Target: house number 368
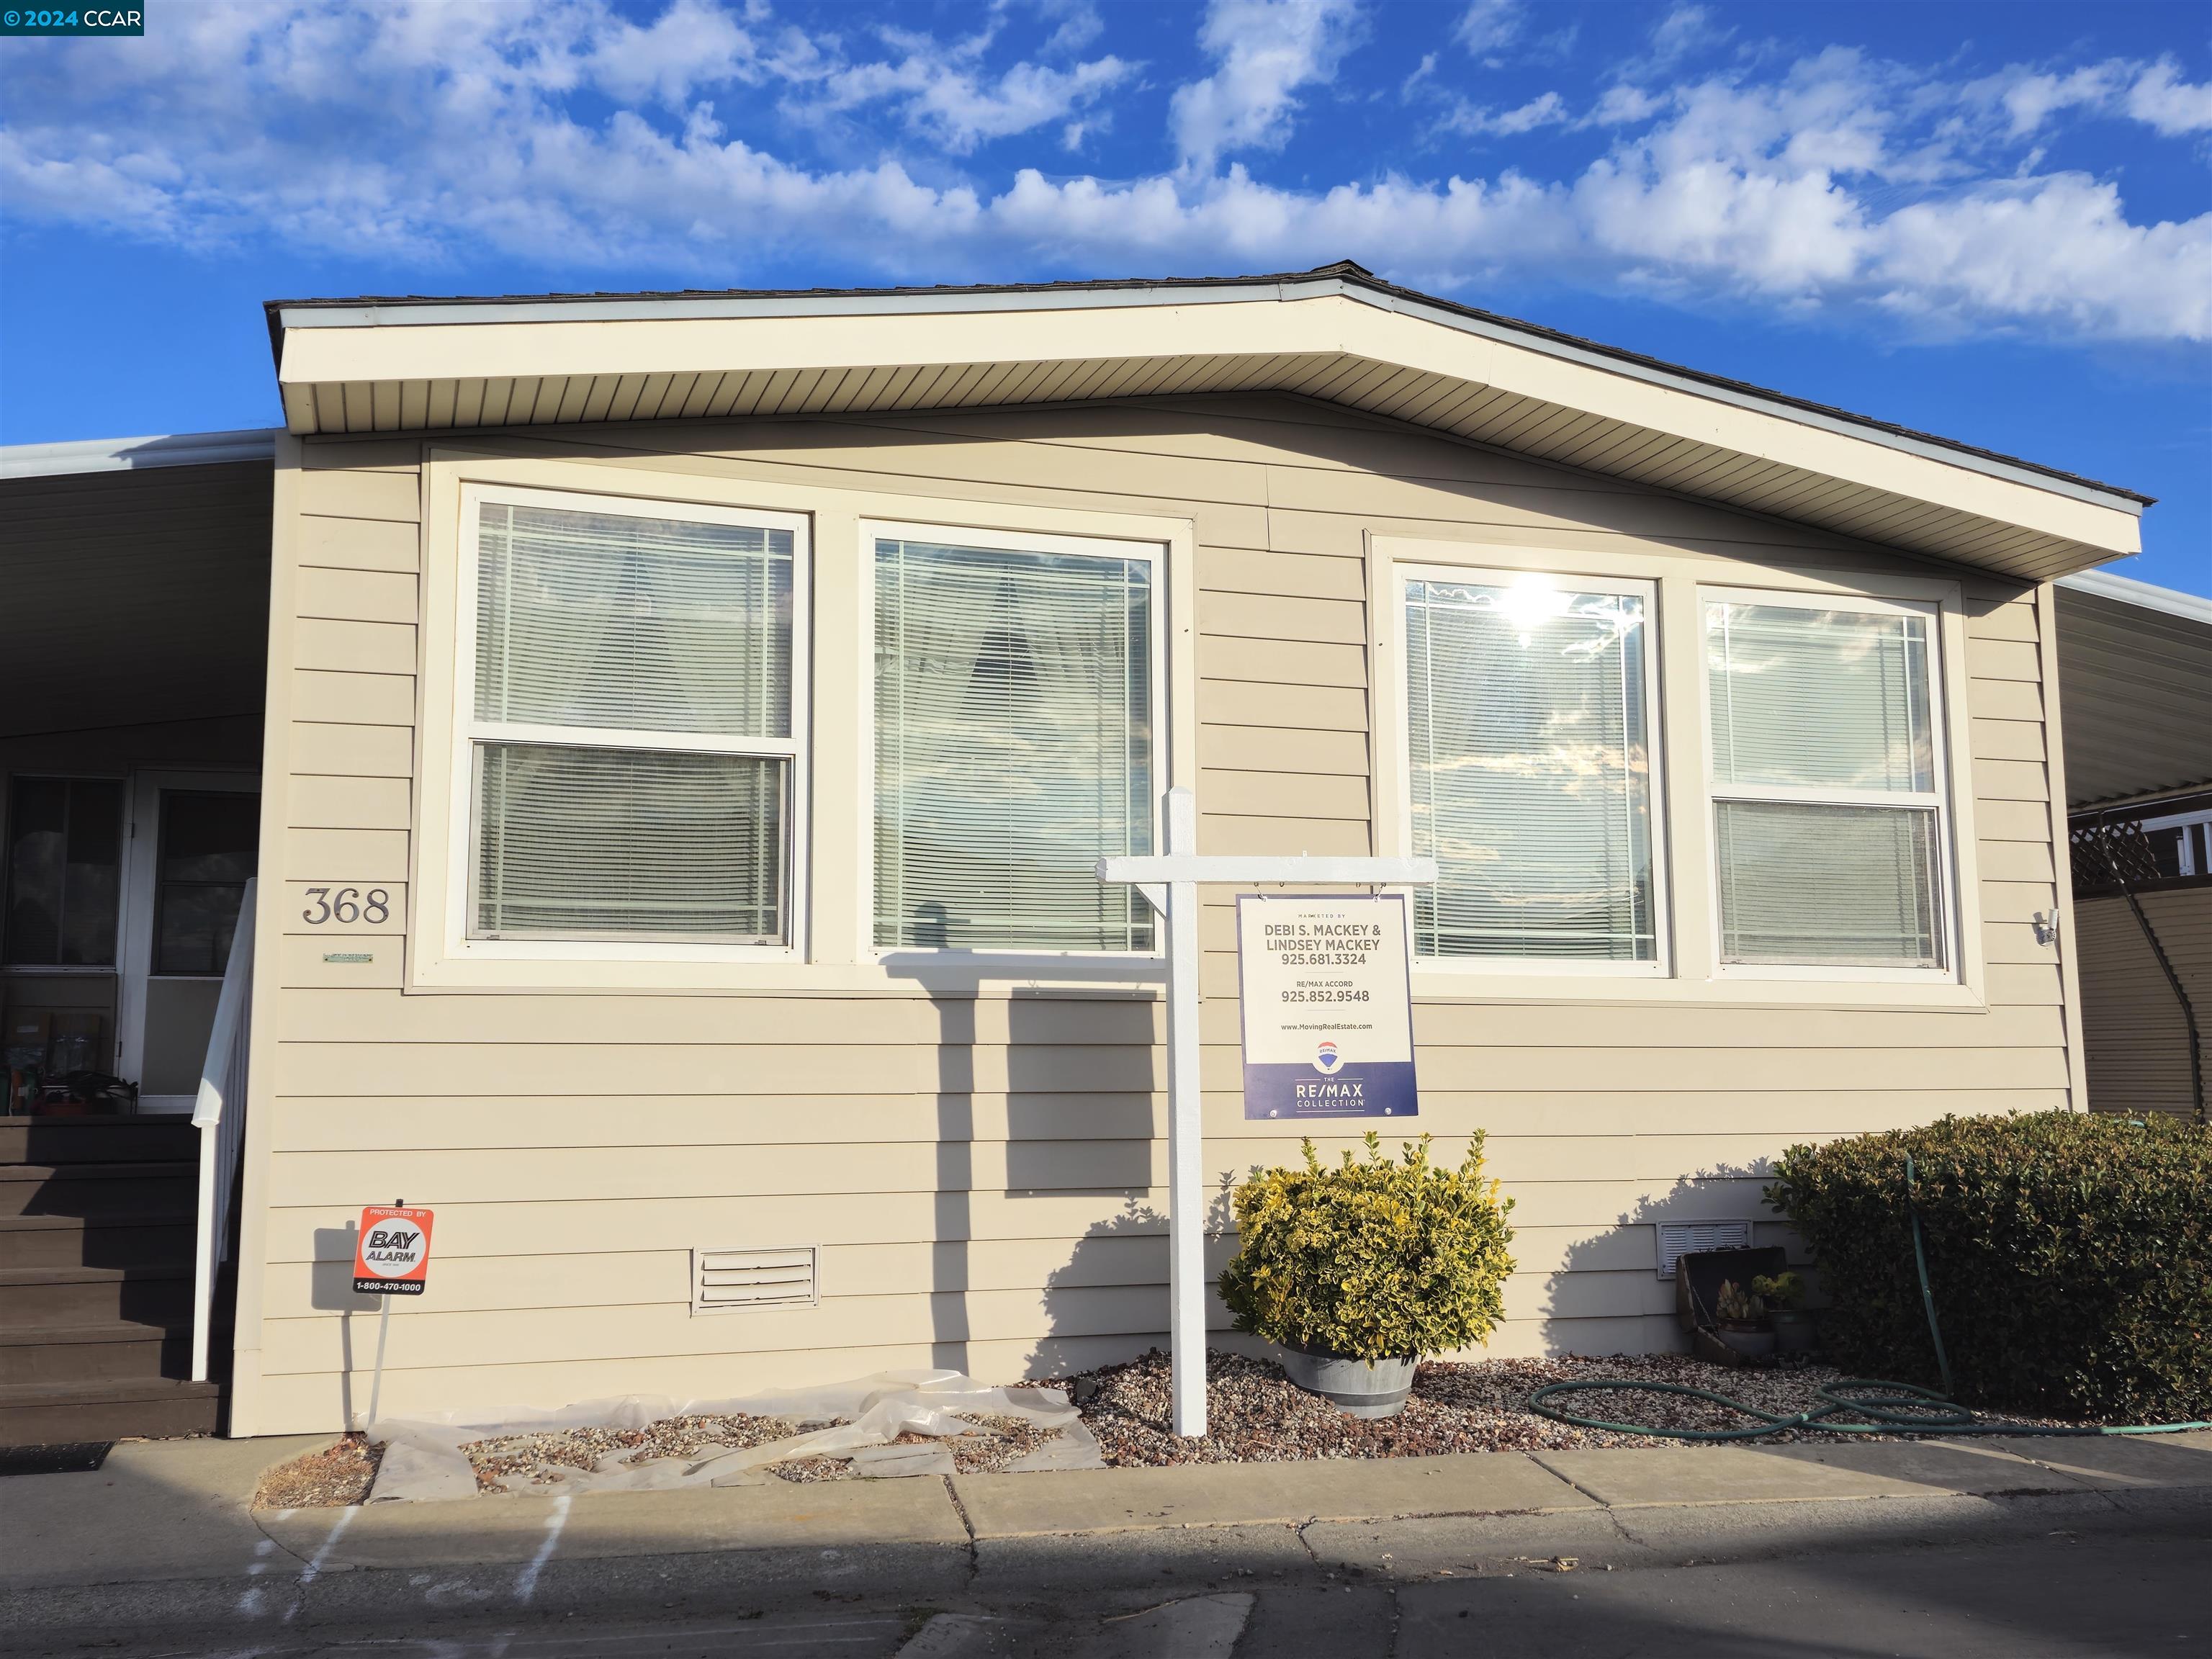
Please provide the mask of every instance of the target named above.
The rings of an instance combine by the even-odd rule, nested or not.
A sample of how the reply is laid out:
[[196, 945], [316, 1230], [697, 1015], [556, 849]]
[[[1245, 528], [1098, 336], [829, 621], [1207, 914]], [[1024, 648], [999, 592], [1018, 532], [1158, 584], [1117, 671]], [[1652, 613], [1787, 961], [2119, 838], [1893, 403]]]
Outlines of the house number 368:
[[385, 888], [373, 887], [365, 890], [350, 886], [339, 888], [308, 887], [304, 891], [315, 903], [301, 914], [308, 925], [321, 926], [334, 921], [343, 925], [362, 921], [379, 925], [389, 920], [389, 892]]

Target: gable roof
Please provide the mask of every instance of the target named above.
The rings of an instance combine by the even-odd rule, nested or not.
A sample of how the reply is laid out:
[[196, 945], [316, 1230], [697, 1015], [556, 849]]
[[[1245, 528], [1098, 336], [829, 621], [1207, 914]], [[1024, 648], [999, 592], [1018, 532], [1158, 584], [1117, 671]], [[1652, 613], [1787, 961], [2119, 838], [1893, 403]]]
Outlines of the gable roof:
[[266, 307], [289, 429], [301, 434], [826, 414], [1222, 392], [1285, 392], [1324, 399], [1448, 434], [2035, 580], [2134, 552], [2144, 495], [1387, 284], [1348, 261], [1305, 272], [1230, 277], [916, 288], [276, 301]]

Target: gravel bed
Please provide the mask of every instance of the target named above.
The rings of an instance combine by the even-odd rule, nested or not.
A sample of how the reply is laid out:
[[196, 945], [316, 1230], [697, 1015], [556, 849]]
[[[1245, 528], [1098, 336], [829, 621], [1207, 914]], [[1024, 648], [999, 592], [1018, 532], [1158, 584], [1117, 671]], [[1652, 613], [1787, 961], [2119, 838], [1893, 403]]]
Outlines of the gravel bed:
[[708, 1447], [744, 1449], [811, 1429], [842, 1425], [843, 1419], [801, 1422], [791, 1419], [741, 1414], [678, 1416], [657, 1420], [640, 1429], [589, 1427], [500, 1436], [465, 1443], [459, 1449], [471, 1462], [480, 1492], [506, 1492], [512, 1479], [532, 1485], [548, 1485], [561, 1480], [560, 1468], [592, 1471], [609, 1456], [628, 1452], [620, 1461], [635, 1465], [661, 1458], [688, 1457]]
[[256, 1510], [354, 1506], [363, 1503], [374, 1482], [382, 1452], [381, 1446], [372, 1446], [351, 1435], [331, 1446], [296, 1456], [263, 1473], [252, 1501]]
[[[1053, 1382], [1075, 1398], [1109, 1466], [1154, 1466], [1190, 1462], [1367, 1459], [1466, 1452], [1618, 1446], [1698, 1446], [1700, 1443], [1582, 1429], [1537, 1415], [1525, 1406], [1530, 1393], [1550, 1382], [1628, 1377], [1710, 1389], [1778, 1414], [1809, 1410], [1821, 1404], [1816, 1390], [1844, 1375], [1826, 1365], [1786, 1360], [1770, 1366], [1727, 1368], [1676, 1354], [1425, 1362], [1418, 1370], [1412, 1399], [1395, 1419], [1355, 1419], [1291, 1384], [1275, 1363], [1216, 1350], [1208, 1356], [1208, 1437], [1187, 1440], [1170, 1432], [1169, 1357], [1156, 1349], [1134, 1361]], [[1748, 1419], [1705, 1401], [1657, 1392], [1590, 1394], [1564, 1402], [1580, 1414], [1674, 1428], [1711, 1429], [1744, 1426]], [[1896, 1437], [1797, 1429], [1759, 1443]], [[1985, 1419], [2036, 1424], [2055, 1420], [1984, 1413]]]

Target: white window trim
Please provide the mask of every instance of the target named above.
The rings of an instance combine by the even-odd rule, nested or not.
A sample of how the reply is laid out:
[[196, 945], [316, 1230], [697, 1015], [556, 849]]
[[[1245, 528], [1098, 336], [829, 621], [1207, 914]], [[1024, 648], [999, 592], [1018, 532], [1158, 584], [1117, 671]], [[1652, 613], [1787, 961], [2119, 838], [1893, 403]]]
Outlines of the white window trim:
[[[798, 962], [805, 956], [808, 836], [807, 751], [811, 586], [810, 524], [804, 516], [766, 509], [471, 482], [460, 486], [454, 635], [444, 950], [455, 961], [706, 963]], [[790, 738], [744, 738], [477, 720], [473, 711], [481, 505], [503, 503], [788, 531], [793, 537]], [[479, 828], [474, 771], [476, 744], [486, 740], [787, 758], [784, 875], [787, 939], [781, 944], [591, 937], [491, 939], [472, 936], [475, 848]]]
[[[861, 519], [979, 532], [1144, 543], [1167, 550], [1163, 613], [1167, 685], [1159, 787], [1197, 786], [1196, 522], [1188, 516], [1006, 501], [825, 481], [781, 464], [734, 458], [571, 452], [520, 453], [495, 441], [460, 438], [425, 444], [421, 489], [421, 605], [414, 671], [417, 753], [410, 835], [372, 831], [319, 849], [316, 880], [353, 879], [379, 861], [398, 862], [404, 872], [387, 884], [404, 900], [398, 932], [400, 983], [409, 994], [456, 994], [556, 990], [585, 994], [676, 993], [931, 998], [1054, 988], [1149, 999], [1158, 995], [1164, 961], [1143, 957], [878, 961], [869, 949], [868, 896], [855, 888], [870, 860], [866, 829], [872, 814], [872, 745], [864, 728], [872, 690], [871, 571], [858, 527]], [[626, 499], [665, 512], [672, 503], [802, 514], [811, 526], [809, 708], [804, 955], [702, 961], [456, 956], [448, 950], [453, 805], [454, 702], [472, 686], [472, 665], [460, 672], [455, 640], [463, 487], [473, 483]], [[301, 552], [280, 537], [279, 556], [297, 564]]]
[[[1896, 599], [1871, 595], [1700, 585], [1697, 595], [1698, 717], [1706, 839], [1711, 852], [1709, 928], [1716, 975], [1723, 980], [1831, 981], [1943, 985], [1960, 981], [1963, 941], [1950, 757], [1954, 738], [1948, 725], [1952, 705], [1943, 605], [1937, 600]], [[1705, 656], [1707, 606], [1716, 603], [1762, 605], [1796, 610], [1841, 611], [1869, 615], [1920, 617], [1926, 621], [1933, 788], [1923, 792], [1788, 787], [1723, 786], [1717, 778], [1710, 670]], [[1722, 957], [1723, 939], [1717, 830], [1717, 803], [1727, 800], [1789, 802], [1935, 811], [1938, 832], [1939, 932], [1945, 961], [1940, 967], [1921, 968], [1725, 962]]]
[[876, 542], [887, 538], [998, 550], [1144, 561], [1152, 568], [1150, 687], [1153, 746], [1152, 759], [1153, 842], [1156, 848], [1164, 844], [1158, 804], [1174, 775], [1174, 727], [1170, 702], [1170, 547], [1166, 543], [1085, 535], [988, 529], [941, 522], [863, 518], [859, 524], [859, 559], [866, 578], [861, 608], [863, 690], [860, 703], [860, 750], [864, 770], [857, 891], [860, 895], [860, 960], [891, 966], [917, 964], [1004, 972], [1091, 965], [1158, 964], [1164, 960], [1164, 931], [1155, 925], [1155, 947], [1148, 951], [1101, 951], [880, 946], [875, 943], [875, 769]]
[[1401, 564], [1543, 574], [1562, 580], [1631, 577], [1658, 584], [1657, 638], [1662, 695], [1654, 709], [1665, 775], [1654, 799], [1667, 802], [1668, 820], [1662, 827], [1670, 916], [1672, 977], [1456, 974], [1416, 963], [1412, 989], [1422, 1002], [1591, 1007], [1671, 1006], [1983, 1014], [1989, 1012], [1975, 805], [1967, 769], [1956, 772], [1950, 804], [1954, 865], [1956, 978], [1920, 972], [1901, 979], [1853, 980], [1824, 969], [1817, 979], [1718, 975], [1716, 929], [1698, 921], [1712, 903], [1711, 807], [1701, 798], [1705, 744], [1699, 590], [1718, 578], [1807, 605], [1870, 597], [1931, 603], [1942, 610], [1942, 671], [1949, 753], [1971, 756], [1965, 612], [1958, 581], [1903, 570], [1827, 574], [1811, 553], [1792, 563], [1790, 550], [1741, 544], [1725, 558], [1642, 546], [1575, 547], [1562, 532], [1534, 546], [1504, 527], [1488, 540], [1477, 530], [1461, 539], [1370, 532], [1365, 538], [1371, 698], [1372, 805], [1378, 851], [1409, 852], [1410, 826], [1400, 805], [1406, 740], [1395, 568]]
[[1403, 827], [1403, 853], [1413, 853], [1413, 772], [1410, 752], [1411, 711], [1404, 678], [1409, 658], [1406, 595], [1409, 582], [1427, 581], [1509, 586], [1534, 578], [1553, 584], [1559, 591], [1636, 596], [1644, 602], [1644, 669], [1655, 956], [1650, 962], [1506, 957], [1468, 958], [1423, 956], [1413, 940], [1415, 972], [1487, 979], [1525, 977], [1666, 979], [1673, 975], [1660, 664], [1661, 638], [1658, 583], [1646, 579], [1545, 570], [1406, 562], [1392, 563], [1389, 586], [1395, 654], [1389, 693], [1399, 714], [1393, 732], [1398, 821]]

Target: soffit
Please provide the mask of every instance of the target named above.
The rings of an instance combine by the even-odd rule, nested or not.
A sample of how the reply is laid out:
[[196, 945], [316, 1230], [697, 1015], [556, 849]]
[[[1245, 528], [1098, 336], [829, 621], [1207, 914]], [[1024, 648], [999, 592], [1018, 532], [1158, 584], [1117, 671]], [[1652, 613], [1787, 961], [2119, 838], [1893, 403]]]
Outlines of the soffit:
[[0, 515], [9, 528], [1, 603], [11, 627], [0, 661], [0, 738], [256, 714], [264, 703], [273, 464], [266, 459], [135, 470], [13, 474], [0, 483]]
[[1527, 329], [1367, 283], [1330, 279], [1273, 284], [967, 293], [836, 304], [646, 297], [539, 301], [272, 305], [286, 423], [296, 434], [367, 434], [686, 419], [838, 415], [1215, 392], [1289, 392], [1535, 457], [2036, 581], [2081, 569], [2136, 550], [2142, 496]]

